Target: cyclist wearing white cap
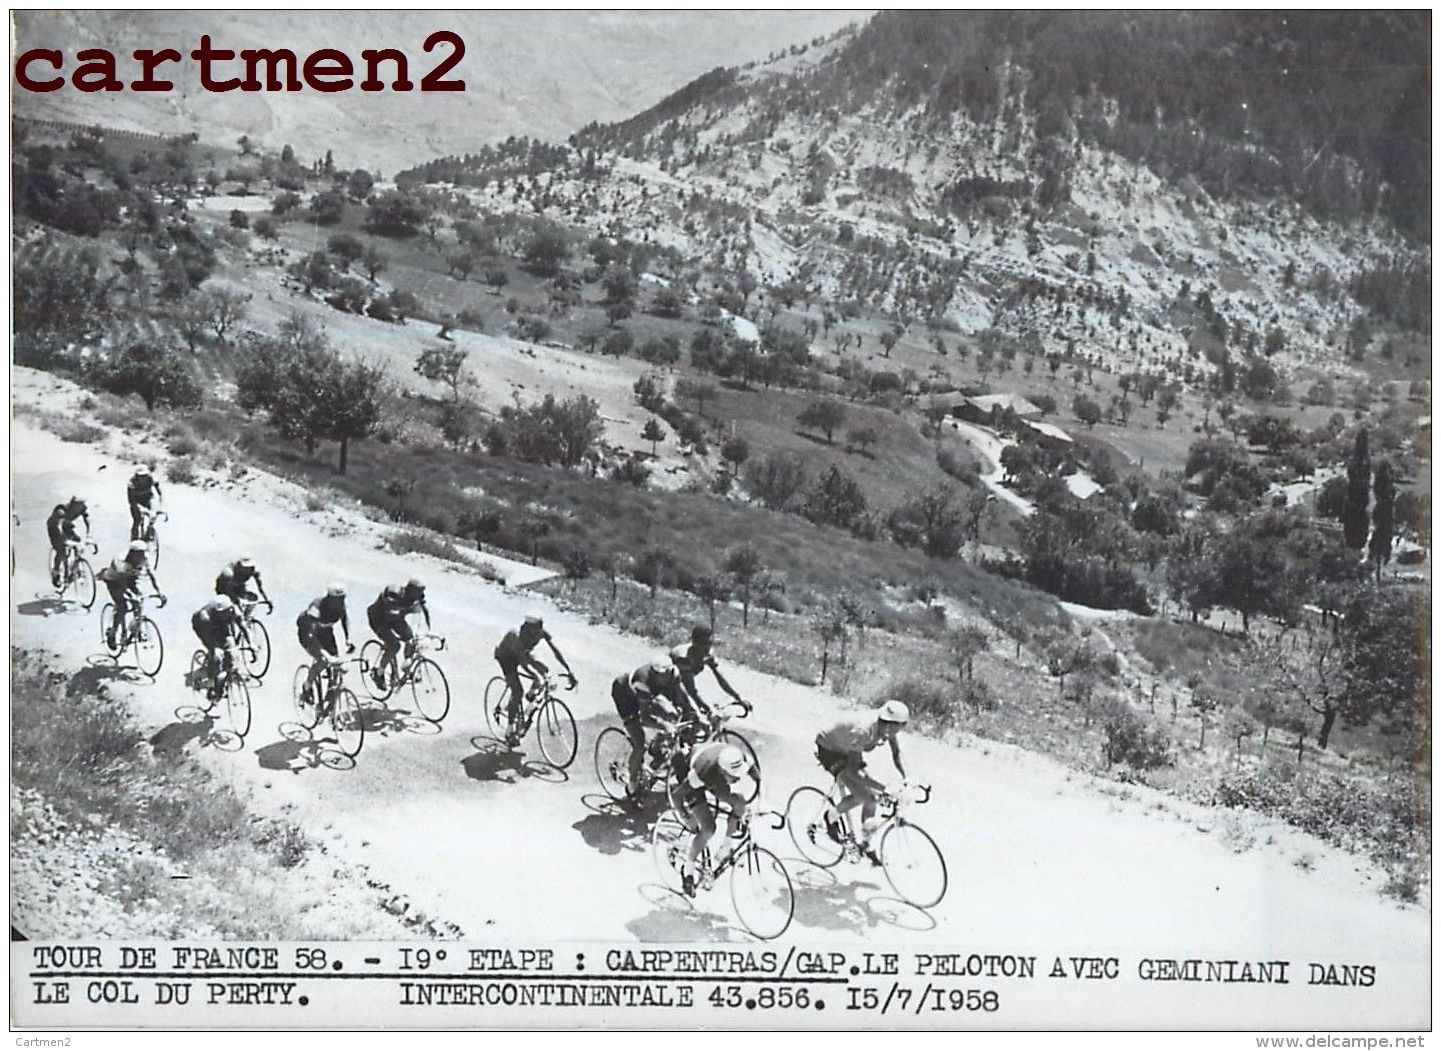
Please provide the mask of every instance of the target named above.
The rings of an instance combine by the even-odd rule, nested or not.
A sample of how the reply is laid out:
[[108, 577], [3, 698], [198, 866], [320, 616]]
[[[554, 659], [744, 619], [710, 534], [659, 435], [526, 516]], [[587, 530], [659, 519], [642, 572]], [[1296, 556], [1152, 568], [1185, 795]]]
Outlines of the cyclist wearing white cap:
[[353, 653], [355, 648], [351, 636], [345, 599], [345, 587], [333, 581], [328, 587], [325, 595], [313, 601], [297, 618], [298, 641], [310, 656], [312, 661], [305, 688], [305, 696], [310, 696], [324, 663], [339, 656], [338, 641], [334, 625], [339, 624], [346, 638], [346, 653]]
[[689, 866], [682, 876], [685, 894], [694, 895], [700, 858], [716, 829], [715, 814], [709, 796], [729, 811], [727, 836], [735, 837], [748, 819], [747, 804], [740, 786], [750, 773], [750, 759], [744, 752], [734, 746], [718, 742], [709, 742], [696, 748], [692, 754], [687, 775], [683, 782], [682, 807], [696, 827], [688, 853]]
[[112, 622], [107, 631], [107, 641], [112, 649], [125, 615], [133, 609], [138, 609], [140, 600], [139, 583], [142, 572], [148, 579], [152, 590], [158, 594], [160, 589], [148, 564], [148, 545], [141, 541], [132, 541], [124, 557], [113, 560], [96, 575], [105, 584], [110, 595], [114, 610]]
[[[864, 753], [878, 747], [883, 741], [889, 744], [893, 763], [903, 779], [906, 775], [901, 758], [897, 736], [899, 729], [909, 721], [909, 709], [899, 700], [890, 700], [873, 710], [846, 716], [815, 737], [816, 757], [822, 767], [836, 778], [844, 793], [836, 808], [842, 815], [859, 805], [862, 809], [861, 833], [857, 838], [858, 845], [873, 860], [877, 860], [869, 845], [869, 840], [875, 826], [876, 796], [885, 787], [865, 772]], [[839, 839], [839, 827], [831, 827], [827, 825], [833, 837]]]
[[157, 503], [161, 496], [160, 485], [149, 466], [143, 464], [136, 468], [127, 485], [127, 498], [132, 519], [131, 534], [132, 540], [143, 538], [144, 530], [144, 517], [158, 509]]
[[545, 664], [531, 655], [532, 651], [543, 639], [565, 670], [572, 688], [576, 685], [576, 677], [550, 635], [545, 631], [542, 618], [528, 614], [520, 627], [507, 633], [494, 651], [494, 656], [500, 665], [509, 691], [508, 718], [511, 726], [519, 725], [524, 692], [518, 673], [523, 669], [538, 676], [544, 676], [549, 670]]

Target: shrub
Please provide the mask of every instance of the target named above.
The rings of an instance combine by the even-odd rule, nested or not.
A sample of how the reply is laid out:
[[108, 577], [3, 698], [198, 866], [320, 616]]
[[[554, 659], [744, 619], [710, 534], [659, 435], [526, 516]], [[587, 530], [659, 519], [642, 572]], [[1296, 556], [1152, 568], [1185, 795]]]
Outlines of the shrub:
[[1104, 736], [1102, 747], [1103, 757], [1108, 768], [1117, 764], [1125, 764], [1137, 770], [1148, 770], [1170, 765], [1174, 762], [1170, 738], [1163, 728], [1139, 714], [1123, 701], [1113, 700], [1102, 714], [1102, 729]]
[[183, 432], [172, 437], [167, 446], [168, 453], [177, 457], [187, 457], [192, 456], [200, 450], [201, 446], [200, 442], [191, 434]]
[[392, 532], [386, 541], [389, 548], [399, 554], [424, 554], [447, 561], [468, 566], [469, 562], [455, 545], [422, 529], [408, 528]]
[[61, 418], [49, 422], [48, 427], [64, 442], [82, 444], [101, 441], [107, 434], [103, 428], [79, 420]]
[[948, 727], [954, 722], [958, 709], [955, 684], [930, 676], [908, 676], [891, 684], [875, 698], [875, 704], [891, 698], [905, 703], [915, 718], [932, 726], [943, 729]]
[[183, 457], [171, 460], [167, 467], [167, 478], [171, 481], [178, 484], [194, 484], [199, 477], [199, 473], [193, 461], [187, 457]]

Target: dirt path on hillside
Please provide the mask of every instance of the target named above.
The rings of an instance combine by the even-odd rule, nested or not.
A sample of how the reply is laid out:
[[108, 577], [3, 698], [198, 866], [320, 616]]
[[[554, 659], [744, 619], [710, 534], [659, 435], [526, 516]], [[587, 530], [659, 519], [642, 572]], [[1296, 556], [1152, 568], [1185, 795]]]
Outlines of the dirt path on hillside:
[[[57, 611], [45, 578], [44, 513], [74, 491], [89, 495], [102, 559], [122, 552], [128, 523], [122, 490], [126, 464], [19, 423], [12, 428], [13, 500], [22, 525], [12, 539], [20, 567], [12, 581], [12, 646], [45, 648], [131, 705], [159, 747], [190, 749], [267, 814], [293, 804], [293, 819], [470, 936], [502, 942], [557, 938], [674, 942], [743, 940], [723, 889], [689, 904], [659, 887], [639, 821], [604, 804], [589, 761], [596, 734], [615, 720], [606, 688], [611, 677], [657, 655], [655, 647], [431, 560], [381, 551], [371, 538], [328, 534], [319, 516], [255, 495], [167, 484], [161, 584], [172, 601], [156, 615], [167, 643], [166, 665], [154, 684], [116, 671], [99, 650], [98, 611]], [[1019, 749], [974, 740], [962, 748], [906, 733], [902, 744], [912, 772], [935, 785], [935, 800], [913, 814], [942, 844], [950, 864], [951, 892], [927, 915], [890, 898], [878, 871], [844, 866], [827, 874], [793, 861], [799, 899], [789, 938], [804, 943], [931, 944], [1013, 951], [1376, 962], [1385, 976], [1387, 995], [1310, 1001], [1309, 1026], [1398, 1026], [1400, 1005], [1426, 1004], [1430, 921], [1424, 910], [1381, 899], [1371, 867], [1280, 826], [1238, 817], [1263, 845], [1250, 848], [1198, 830], [1224, 818], [1146, 790], [1100, 783]], [[429, 578], [435, 626], [452, 644], [440, 658], [452, 682], [453, 710], [439, 733], [397, 709], [383, 714], [353, 769], [333, 769], [288, 736], [290, 674], [301, 659], [293, 618], [333, 577], [348, 583], [354, 627], [365, 637], [363, 606], [385, 584], [417, 572]], [[240, 752], [206, 746], [197, 724], [176, 715], [190, 701], [181, 679], [194, 643], [188, 621], [223, 563], [247, 551], [258, 559], [275, 604], [273, 670], [254, 695], [254, 727]], [[582, 680], [569, 699], [580, 725], [580, 757], [567, 772], [547, 768], [529, 740], [524, 757], [512, 756], [486, 737], [478, 697], [496, 668], [489, 652], [501, 634], [530, 612], [540, 613]], [[727, 674], [758, 711], [745, 727], [766, 769], [767, 802], [780, 807], [795, 786], [820, 781], [810, 740], [842, 703], [825, 693], [728, 665]], [[1227, 1025], [1275, 1023], [1264, 996], [1227, 996]], [[1126, 1023], [1175, 1024], [1174, 1003], [1159, 995]], [[786, 859], [797, 855], [782, 832], [764, 831], [764, 838]]]

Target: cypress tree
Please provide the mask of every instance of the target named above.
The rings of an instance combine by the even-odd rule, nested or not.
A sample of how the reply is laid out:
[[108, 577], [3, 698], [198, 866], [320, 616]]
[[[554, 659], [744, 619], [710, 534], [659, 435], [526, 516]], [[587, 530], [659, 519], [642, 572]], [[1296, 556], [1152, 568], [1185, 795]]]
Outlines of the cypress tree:
[[1367, 432], [1363, 427], [1357, 434], [1353, 451], [1347, 465], [1347, 488], [1341, 517], [1346, 546], [1358, 551], [1366, 546], [1369, 522], [1368, 506], [1371, 483], [1371, 468]]
[[1374, 481], [1374, 493], [1375, 501], [1372, 511], [1372, 530], [1369, 549], [1371, 559], [1374, 563], [1378, 579], [1383, 565], [1390, 560], [1394, 531], [1395, 486], [1392, 472], [1388, 461], [1382, 460], [1376, 469]]

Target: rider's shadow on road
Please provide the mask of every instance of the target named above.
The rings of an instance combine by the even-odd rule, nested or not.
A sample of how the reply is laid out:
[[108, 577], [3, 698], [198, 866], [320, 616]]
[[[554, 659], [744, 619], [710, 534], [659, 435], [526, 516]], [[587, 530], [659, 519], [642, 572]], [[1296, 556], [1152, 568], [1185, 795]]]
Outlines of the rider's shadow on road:
[[69, 698], [85, 695], [108, 699], [109, 684], [113, 682], [128, 682], [145, 678], [133, 669], [128, 669], [112, 662], [107, 658], [97, 658], [70, 675], [65, 687], [65, 694]]
[[645, 849], [648, 844], [651, 826], [657, 814], [657, 808], [653, 806], [642, 808], [622, 804], [596, 794], [582, 796], [582, 802], [591, 813], [571, 826], [580, 833], [586, 844], [607, 855], [616, 855], [626, 850], [633, 851]]
[[18, 604], [16, 608], [20, 615], [49, 617], [66, 612], [70, 607], [66, 602], [54, 596], [39, 595], [33, 600]]
[[302, 771], [321, 768], [334, 769], [352, 769], [355, 765], [354, 760], [335, 748], [327, 747], [325, 742], [312, 736], [311, 732], [298, 723], [286, 723], [281, 726], [282, 739], [254, 750], [261, 768], [299, 775]]
[[804, 926], [829, 930], [847, 930], [865, 932], [883, 926], [913, 931], [931, 930], [937, 922], [929, 913], [896, 898], [874, 892], [881, 890], [877, 882], [864, 879], [841, 880], [837, 873], [811, 865], [802, 859], [792, 857], [785, 860], [793, 875], [794, 921]]
[[626, 927], [640, 942], [729, 942], [738, 932], [732, 921], [723, 915], [698, 909], [694, 904], [658, 884], [643, 884], [640, 889], [642, 896], [656, 906], [649, 912], [626, 923]]
[[460, 761], [467, 776], [472, 780], [511, 783], [530, 778], [557, 783], [568, 781], [568, 774], [548, 764], [528, 759], [521, 753], [507, 748], [502, 744], [481, 734], [471, 739], [472, 746], [478, 751]]

